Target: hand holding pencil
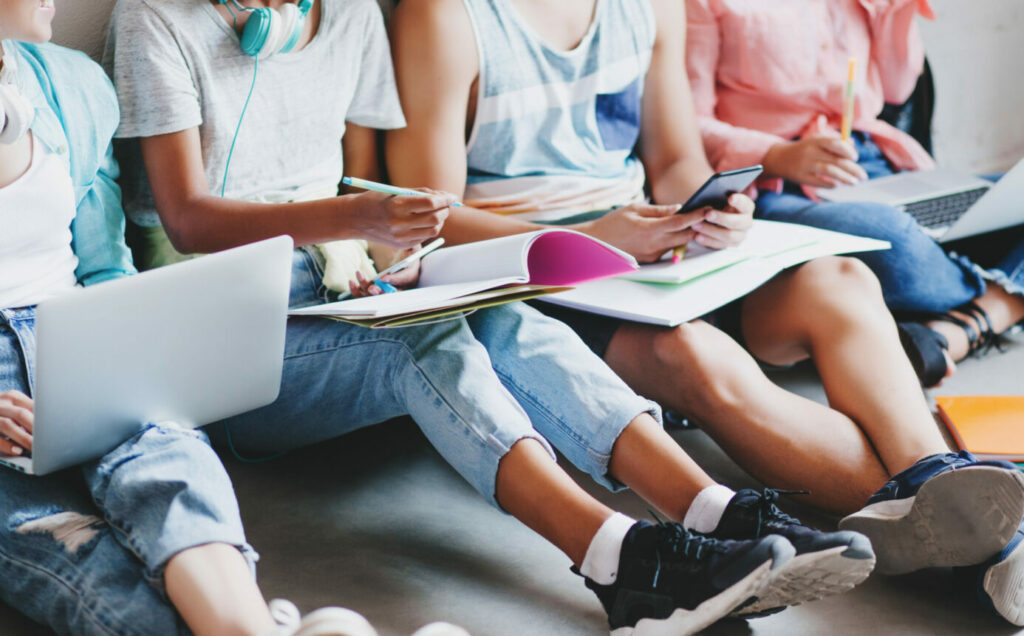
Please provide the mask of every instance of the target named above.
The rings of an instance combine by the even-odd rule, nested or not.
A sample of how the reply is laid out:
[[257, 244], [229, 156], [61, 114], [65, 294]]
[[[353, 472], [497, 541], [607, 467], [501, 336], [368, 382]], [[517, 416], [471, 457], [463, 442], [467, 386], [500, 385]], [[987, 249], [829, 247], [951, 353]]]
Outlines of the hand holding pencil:
[[347, 177], [342, 180], [347, 185], [368, 190], [363, 193], [351, 195], [346, 198], [357, 204], [346, 207], [345, 211], [349, 216], [345, 226], [355, 229], [358, 237], [398, 249], [409, 249], [437, 236], [449, 214], [449, 208], [458, 205], [457, 198], [452, 194], [427, 189], [417, 190], [403, 189]]

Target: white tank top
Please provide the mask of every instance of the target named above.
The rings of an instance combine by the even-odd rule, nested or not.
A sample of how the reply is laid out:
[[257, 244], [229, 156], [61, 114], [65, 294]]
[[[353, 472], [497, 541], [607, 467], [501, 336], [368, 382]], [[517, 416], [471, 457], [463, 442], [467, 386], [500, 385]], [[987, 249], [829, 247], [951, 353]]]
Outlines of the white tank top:
[[76, 211], [74, 191], [68, 168], [58, 155], [49, 152], [32, 137], [32, 158], [28, 170], [14, 182], [0, 189], [0, 309], [34, 305], [51, 296], [74, 287], [77, 282], [75, 270], [79, 262], [73, 251], [70, 226]]

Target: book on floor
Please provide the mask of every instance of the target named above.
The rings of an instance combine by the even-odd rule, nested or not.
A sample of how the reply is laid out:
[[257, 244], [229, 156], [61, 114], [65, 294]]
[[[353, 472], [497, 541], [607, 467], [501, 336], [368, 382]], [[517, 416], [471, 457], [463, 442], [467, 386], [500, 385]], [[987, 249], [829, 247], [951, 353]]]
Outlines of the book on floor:
[[422, 259], [419, 286], [413, 289], [291, 310], [291, 316], [323, 316], [371, 327], [397, 326], [442, 319], [477, 309], [556, 293], [587, 282], [635, 271], [638, 265], [632, 256], [587, 235], [569, 229], [546, 229], [538, 231], [439, 249]]
[[938, 412], [960, 449], [968, 450], [980, 458], [1004, 460], [1014, 462], [1024, 462], [1024, 395], [1018, 396], [944, 396], [936, 397]]
[[712, 250], [694, 246], [680, 263], [663, 262], [641, 266], [639, 270], [616, 277], [591, 282], [557, 295], [545, 296], [540, 300], [584, 311], [639, 322], [665, 326], [675, 326], [704, 315], [751, 292], [787, 268], [822, 256], [888, 249], [888, 242], [794, 224], [756, 220], [743, 244], [735, 248]]

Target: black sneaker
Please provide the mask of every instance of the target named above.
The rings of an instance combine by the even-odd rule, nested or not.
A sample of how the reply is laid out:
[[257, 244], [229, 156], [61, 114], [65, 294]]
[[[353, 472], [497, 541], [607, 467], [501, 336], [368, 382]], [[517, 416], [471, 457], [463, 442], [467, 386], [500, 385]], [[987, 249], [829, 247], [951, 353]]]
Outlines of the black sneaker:
[[769, 536], [754, 540], [740, 541], [717, 540], [687, 531], [681, 524], [660, 522], [656, 525], [641, 520], [631, 528], [623, 541], [616, 581], [607, 587], [585, 577], [586, 585], [596, 593], [607, 613], [612, 636], [641, 636], [659, 634], [690, 634], [703, 629], [760, 594], [771, 579], [774, 572], [793, 557], [795, 550], [787, 540], [779, 536]]
[[721, 539], [754, 539], [767, 535], [779, 535], [784, 537], [795, 547], [796, 555], [777, 575], [764, 593], [752, 604], [736, 611], [734, 615], [749, 617], [774, 613], [786, 607], [845, 592], [865, 580], [874, 568], [875, 556], [868, 538], [859, 533], [850, 531], [824, 532], [803, 525], [796, 519], [782, 512], [774, 503], [782, 491], [766, 489], [761, 493], [750, 489], [738, 491], [727, 507], [718, 526], [709, 536]]

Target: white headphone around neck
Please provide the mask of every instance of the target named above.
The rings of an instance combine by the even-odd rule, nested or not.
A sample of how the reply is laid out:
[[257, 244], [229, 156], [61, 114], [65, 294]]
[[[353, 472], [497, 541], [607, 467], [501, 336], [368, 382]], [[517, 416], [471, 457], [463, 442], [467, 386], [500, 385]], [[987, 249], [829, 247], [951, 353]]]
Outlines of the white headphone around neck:
[[9, 145], [18, 141], [27, 133], [34, 118], [35, 110], [31, 102], [18, 89], [13, 57], [3, 56], [3, 68], [0, 72], [0, 144]]

